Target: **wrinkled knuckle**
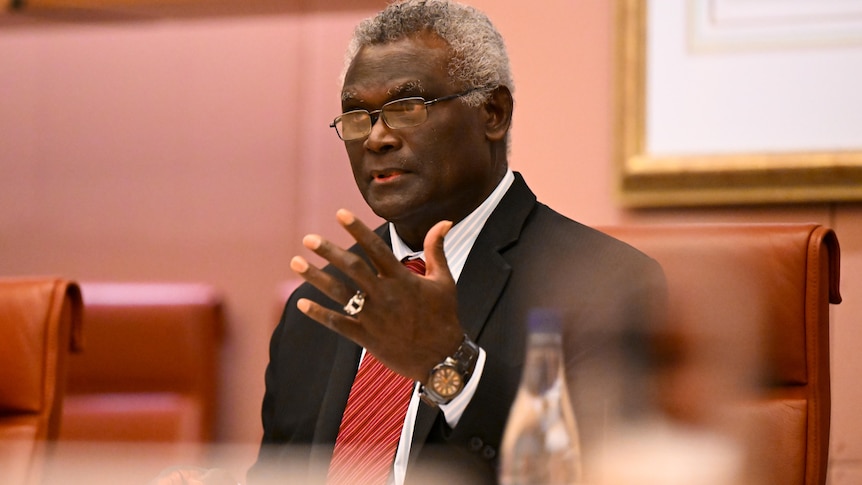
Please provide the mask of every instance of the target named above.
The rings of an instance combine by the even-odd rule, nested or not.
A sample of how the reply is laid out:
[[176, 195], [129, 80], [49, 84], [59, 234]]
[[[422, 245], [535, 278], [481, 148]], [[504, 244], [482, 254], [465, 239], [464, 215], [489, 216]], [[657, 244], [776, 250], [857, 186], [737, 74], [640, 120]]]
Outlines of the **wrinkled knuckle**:
[[366, 264], [360, 258], [354, 257], [346, 262], [346, 266], [347, 270], [354, 273], [359, 272], [366, 268]]
[[326, 309], [322, 308], [319, 315], [322, 320], [328, 325], [333, 325], [337, 323], [337, 319], [342, 315], [338, 311]]
[[337, 326], [340, 315], [332, 312], [327, 312], [321, 316], [324, 324], [328, 327], [333, 329]]

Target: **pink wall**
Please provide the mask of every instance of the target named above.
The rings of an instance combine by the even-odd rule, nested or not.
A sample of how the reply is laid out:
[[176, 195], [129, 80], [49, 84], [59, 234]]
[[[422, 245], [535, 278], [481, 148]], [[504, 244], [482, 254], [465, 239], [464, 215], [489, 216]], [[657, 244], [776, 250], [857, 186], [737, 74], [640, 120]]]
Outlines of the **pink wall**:
[[[214, 284], [225, 293], [229, 321], [221, 396], [220, 439], [226, 442], [256, 443], [261, 432], [258, 416], [269, 333], [275, 323], [278, 285], [292, 276], [287, 266], [291, 255], [303, 253], [299, 241], [306, 232], [320, 232], [346, 244], [347, 239], [334, 223], [334, 210], [345, 205], [374, 222], [353, 186], [341, 144], [326, 125], [339, 110], [337, 80], [345, 44], [354, 23], [375, 8], [350, 10], [316, 9], [311, 1], [306, 9], [283, 15], [87, 23], [40, 23], [0, 28], [0, 275], [52, 273], [84, 280], [147, 281], [202, 281]], [[516, 82], [512, 166], [523, 172], [540, 198], [568, 215], [589, 224], [715, 221], [815, 221], [835, 227], [842, 245], [843, 304], [835, 308], [833, 326], [834, 394], [831, 483], [862, 483], [862, 423], [855, 408], [862, 399], [862, 387], [854, 384], [862, 368], [862, 328], [857, 327], [862, 281], [862, 206], [856, 204], [641, 211], [622, 211], [612, 197], [612, 10], [608, 0], [546, 0], [537, 10], [534, 3], [511, 0], [473, 0], [473, 4], [489, 13], [508, 41]]]

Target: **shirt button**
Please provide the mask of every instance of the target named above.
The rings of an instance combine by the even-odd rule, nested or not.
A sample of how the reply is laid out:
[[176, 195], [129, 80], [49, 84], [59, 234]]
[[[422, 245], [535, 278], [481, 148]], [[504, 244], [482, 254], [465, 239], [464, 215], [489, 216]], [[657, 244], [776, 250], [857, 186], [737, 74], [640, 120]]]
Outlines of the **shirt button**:
[[484, 444], [483, 440], [478, 437], [474, 437], [469, 440], [468, 445], [470, 451], [477, 452], [481, 451]]
[[482, 450], [481, 455], [484, 459], [490, 460], [494, 459], [496, 456], [496, 451], [493, 447], [489, 446], [485, 446]]

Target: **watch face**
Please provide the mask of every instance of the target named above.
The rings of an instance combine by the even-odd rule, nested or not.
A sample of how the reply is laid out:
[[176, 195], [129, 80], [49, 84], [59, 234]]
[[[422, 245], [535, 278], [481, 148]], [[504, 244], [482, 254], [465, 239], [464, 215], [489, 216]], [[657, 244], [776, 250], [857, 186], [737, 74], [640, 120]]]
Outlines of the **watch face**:
[[463, 387], [463, 379], [459, 372], [452, 367], [446, 367], [438, 368], [433, 375], [429, 386], [438, 394], [444, 398], [448, 398], [457, 395]]

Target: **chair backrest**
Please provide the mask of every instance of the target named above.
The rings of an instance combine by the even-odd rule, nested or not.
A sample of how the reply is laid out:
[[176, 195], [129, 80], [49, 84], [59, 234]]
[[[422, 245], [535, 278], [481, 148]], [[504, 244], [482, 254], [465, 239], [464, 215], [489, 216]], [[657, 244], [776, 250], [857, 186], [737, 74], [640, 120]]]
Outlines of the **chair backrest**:
[[833, 230], [814, 224], [730, 224], [726, 225], [680, 225], [600, 228], [654, 257], [664, 268], [668, 286], [668, 328], [662, 332], [662, 356], [674, 362], [660, 378], [658, 401], [666, 414], [687, 423], [737, 426], [759, 482], [789, 485], [822, 485], [826, 482], [830, 421], [829, 324], [830, 303], [839, 303], [839, 245]]
[[44, 456], [46, 442], [58, 437], [68, 352], [80, 347], [82, 305], [80, 290], [76, 283], [60, 278], [1, 278], [0, 283], [0, 465], [5, 483], [23, 483], [36, 480]]
[[61, 438], [65, 440], [86, 441], [204, 442], [213, 439], [218, 399], [219, 362], [224, 327], [221, 295], [209, 285], [186, 283], [109, 283], [81, 282], [85, 308], [86, 349], [71, 358]]

